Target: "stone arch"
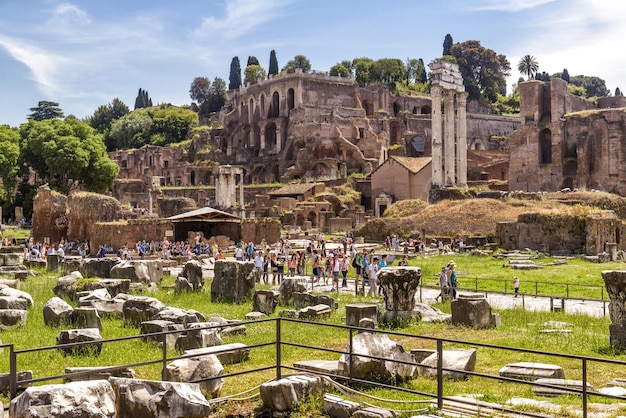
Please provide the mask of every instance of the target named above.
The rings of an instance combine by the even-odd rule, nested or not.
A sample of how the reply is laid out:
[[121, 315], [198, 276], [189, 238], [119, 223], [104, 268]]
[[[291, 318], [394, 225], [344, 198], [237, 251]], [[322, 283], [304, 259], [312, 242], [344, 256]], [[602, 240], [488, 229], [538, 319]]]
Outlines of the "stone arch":
[[254, 118], [254, 114], [255, 108], [254, 103], [254, 99], [252, 96], [249, 101], [248, 114], [249, 121], [251, 124]]
[[196, 184], [196, 175], [195, 171], [191, 171], [190, 174], [190, 184], [193, 186], [197, 185]]
[[294, 90], [293, 88], [289, 88], [287, 92], [287, 110], [292, 110], [295, 106], [295, 95]]
[[562, 188], [568, 188], [571, 190], [575, 189], [574, 188], [574, 178], [572, 177], [565, 177], [563, 180]]
[[362, 105], [366, 113], [366, 116], [373, 116], [374, 112], [374, 108], [373, 103], [372, 101], [368, 99], [364, 99], [362, 103]]
[[260, 98], [260, 114], [263, 115], [265, 114], [265, 103], [266, 99], [265, 94], [262, 94]]
[[295, 224], [298, 226], [302, 226], [304, 223], [304, 215], [301, 213], [300, 213], [296, 215], [296, 217]]
[[420, 157], [424, 156], [425, 148], [425, 140], [423, 137], [419, 136], [414, 136], [410, 141], [410, 148], [409, 146], [410, 151], [409, 153], [411, 157]]
[[563, 176], [566, 177], [568, 176], [575, 177], [577, 172], [577, 160], [573, 159], [570, 159], [564, 163], [563, 168]]
[[275, 118], [279, 117], [280, 111], [280, 98], [279, 94], [276, 90], [272, 95], [271, 104], [270, 102], [268, 116], [270, 118]]
[[307, 220], [311, 222], [311, 226], [314, 228], [316, 228], [318, 223], [317, 220], [317, 215], [315, 211], [310, 211], [307, 217]]
[[390, 136], [389, 141], [390, 145], [394, 145], [399, 144], [401, 143], [402, 125], [399, 123], [395, 122], [391, 122], [390, 125]]
[[393, 113], [397, 118], [397, 116], [400, 112], [402, 109], [401, 105], [397, 102], [394, 102], [393, 105]]
[[276, 126], [274, 123], [268, 123], [265, 127], [265, 148], [268, 152], [273, 150], [275, 152], [277, 147], [277, 143]]
[[552, 164], [552, 137], [551, 132], [547, 127], [539, 132], [538, 140], [538, 144], [539, 164]]

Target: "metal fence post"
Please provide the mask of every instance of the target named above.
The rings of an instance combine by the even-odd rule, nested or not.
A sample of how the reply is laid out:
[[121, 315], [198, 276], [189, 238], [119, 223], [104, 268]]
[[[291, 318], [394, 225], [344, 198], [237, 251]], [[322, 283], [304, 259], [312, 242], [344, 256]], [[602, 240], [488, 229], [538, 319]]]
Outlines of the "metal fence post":
[[166, 376], [167, 358], [167, 336], [163, 334], [162, 336], [161, 334], [162, 340], [162, 368], [161, 375], [162, 381], [166, 381], [167, 380]]
[[281, 319], [279, 316], [276, 320], [276, 381], [282, 378], [281, 369]]
[[583, 404], [582, 406], [583, 418], [587, 418], [587, 400], [588, 402], [587, 395], [587, 362], [585, 358], [583, 358], [582, 361], [582, 379], [583, 387], [582, 400]]
[[16, 355], [13, 343], [10, 346], [10, 398], [11, 400], [17, 396], [17, 360]]
[[443, 359], [442, 348], [443, 344], [442, 340], [438, 339], [437, 342], [437, 401], [438, 409], [442, 410], [443, 406], [443, 373], [442, 369], [443, 365]]
[[353, 374], [353, 331], [354, 331], [351, 327], [349, 330], [349, 380], [352, 384]]

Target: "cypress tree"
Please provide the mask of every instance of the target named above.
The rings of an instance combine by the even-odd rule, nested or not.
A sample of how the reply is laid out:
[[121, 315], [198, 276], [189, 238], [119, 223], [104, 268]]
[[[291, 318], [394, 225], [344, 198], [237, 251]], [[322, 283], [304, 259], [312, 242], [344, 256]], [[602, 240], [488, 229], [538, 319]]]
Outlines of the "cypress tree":
[[248, 58], [247, 65], [245, 66], [256, 65], [260, 65], [260, 64], [257, 58], [253, 56], [249, 56]]
[[565, 68], [562, 73], [562, 74], [561, 78], [567, 82], [569, 83], [570, 81], [570, 77], [567, 69]]
[[450, 34], [446, 34], [443, 45], [443, 54], [444, 56], [449, 55], [451, 55], [451, 49], [453, 44], [453, 40], [451, 35]]
[[242, 84], [241, 68], [239, 58], [236, 56], [232, 59], [230, 67], [229, 83], [228, 90], [238, 89]]
[[275, 50], [271, 50], [270, 55], [269, 65], [268, 74], [268, 79], [270, 75], [274, 75], [278, 74], [279, 70], [279, 68], [276, 55]]

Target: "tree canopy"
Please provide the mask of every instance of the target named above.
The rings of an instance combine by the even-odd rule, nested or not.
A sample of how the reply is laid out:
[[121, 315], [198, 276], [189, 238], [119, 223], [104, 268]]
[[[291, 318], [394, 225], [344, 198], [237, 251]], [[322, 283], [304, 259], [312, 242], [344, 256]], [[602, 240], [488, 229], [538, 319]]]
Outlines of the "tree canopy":
[[16, 176], [18, 172], [18, 161], [20, 154], [20, 136], [19, 132], [16, 128], [12, 128], [8, 125], [0, 125], [0, 177], [1, 183], [0, 194], [0, 198], [5, 199], [12, 193], [16, 183]]
[[270, 53], [269, 65], [268, 70], [268, 77], [271, 75], [277, 75], [279, 72], [279, 68], [275, 50], [272, 49]]
[[605, 80], [598, 77], [592, 76], [577, 75], [570, 77], [570, 83], [585, 89], [585, 98], [600, 97], [609, 96], [610, 92], [606, 86]]
[[147, 91], [142, 89], [143, 88], [139, 88], [138, 94], [135, 100], [134, 110], [135, 109], [137, 109], [151, 107], [153, 106], [152, 101]]
[[451, 55], [451, 49], [453, 45], [453, 39], [451, 35], [450, 34], [446, 34], [444, 39], [443, 46], [443, 51], [442, 56]]
[[482, 99], [492, 103], [496, 101], [498, 94], [506, 95], [506, 78], [510, 72], [510, 64], [505, 56], [482, 46], [479, 41], [471, 40], [461, 43], [454, 44], [451, 49], [451, 55], [455, 57], [459, 66], [460, 71], [463, 77], [466, 90], [470, 99]]
[[102, 136], [86, 123], [75, 119], [61, 120], [55, 119], [39, 121], [32, 120], [20, 126], [20, 133], [22, 144], [22, 157], [25, 164], [33, 169], [41, 181], [47, 182], [51, 188], [65, 194], [72, 190], [80, 187], [93, 192], [104, 192], [110, 189], [114, 180], [118, 173], [119, 168], [107, 155]]
[[281, 70], [289, 73], [293, 73], [298, 68], [302, 69], [302, 73], [308, 73], [311, 69], [311, 64], [309, 60], [303, 55], [296, 55], [293, 60], [288, 61], [286, 65]]
[[206, 104], [206, 112], [211, 113], [216, 112], [220, 110], [226, 102], [226, 82], [222, 79], [216, 76], [210, 87], [209, 91], [208, 100]]
[[191, 99], [197, 102], [201, 107], [203, 103], [208, 102], [210, 88], [211, 84], [207, 77], [195, 77], [191, 84], [189, 92]]
[[520, 60], [517, 67], [519, 72], [527, 76], [527, 80], [531, 80], [538, 71], [539, 67], [539, 64], [535, 56], [529, 55], [524, 55]]
[[265, 79], [267, 75], [264, 69], [259, 65], [248, 65], [243, 73], [245, 73], [244, 82], [245, 84], [249, 83], [254, 84], [261, 80]]
[[236, 55], [231, 61], [229, 79], [229, 84], [228, 89], [231, 90], [238, 89], [242, 85], [241, 68], [239, 59]]
[[255, 65], [259, 65], [260, 67], [260, 63], [256, 56], [249, 56], [247, 62], [246, 66]]
[[65, 117], [62, 110], [59, 106], [59, 102], [45, 101], [39, 101], [37, 106], [29, 109], [32, 113], [26, 117], [29, 120], [39, 121], [51, 119], [61, 119]]

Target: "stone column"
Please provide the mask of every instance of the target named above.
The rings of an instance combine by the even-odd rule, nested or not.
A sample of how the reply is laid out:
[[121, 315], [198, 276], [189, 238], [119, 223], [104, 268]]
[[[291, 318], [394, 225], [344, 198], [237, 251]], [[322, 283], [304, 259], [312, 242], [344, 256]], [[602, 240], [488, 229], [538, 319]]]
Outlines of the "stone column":
[[226, 207], [231, 207], [235, 204], [237, 199], [236, 190], [236, 185], [235, 176], [233, 172], [232, 171], [227, 175], [228, 181], [228, 186], [227, 190], [228, 194], [228, 201]]
[[455, 116], [454, 111], [454, 98], [455, 92], [452, 90], [444, 90], [445, 94], [444, 99], [444, 136], [445, 134], [444, 143], [444, 180], [445, 185], [448, 186], [456, 184], [455, 173], [455, 131], [454, 120]]
[[260, 137], [260, 146], [259, 155], [261, 156], [265, 155], [266, 142], [265, 139], [265, 130], [260, 128], [260, 133], [259, 131]]
[[401, 319], [407, 320], [416, 318], [418, 314], [414, 313], [415, 303], [415, 296], [421, 280], [421, 269], [418, 267], [399, 267], [397, 268], [383, 268], [378, 274], [378, 279], [384, 295], [386, 312], [384, 314], [385, 320], [390, 321]]
[[610, 299], [609, 310], [609, 315], [612, 323], [609, 325], [610, 341], [610, 345], [617, 348], [626, 348], [626, 270], [619, 270], [617, 271], [604, 271], [601, 273]]
[[277, 124], [275, 133], [276, 137], [276, 151], [278, 155], [281, 151], [282, 147], [282, 135], [280, 125], [279, 127]]
[[457, 150], [456, 154], [457, 160], [457, 184], [461, 187], [467, 187], [467, 132], [466, 109], [466, 103], [467, 93], [463, 92], [457, 94], [458, 131], [457, 134]]
[[443, 186], [442, 158], [442, 146], [443, 142], [442, 135], [441, 95], [442, 93], [442, 87], [433, 85], [431, 88], [432, 112], [431, 125], [432, 123], [432, 179], [431, 184], [434, 186]]

